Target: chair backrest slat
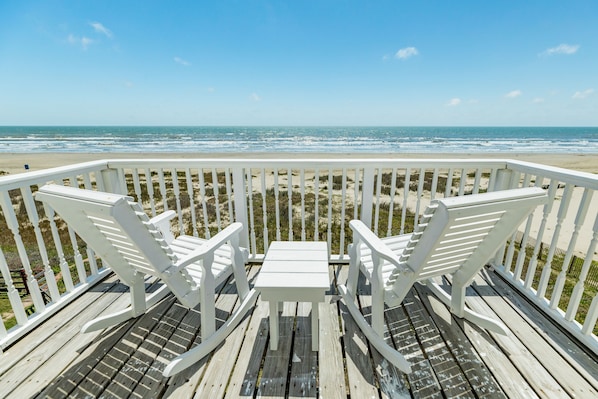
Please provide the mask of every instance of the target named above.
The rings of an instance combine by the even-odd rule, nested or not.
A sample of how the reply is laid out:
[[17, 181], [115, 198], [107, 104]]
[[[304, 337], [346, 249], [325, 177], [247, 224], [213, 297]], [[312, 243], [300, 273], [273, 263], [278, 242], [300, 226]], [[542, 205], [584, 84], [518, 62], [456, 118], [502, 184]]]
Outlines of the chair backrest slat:
[[[412, 270], [415, 280], [424, 280], [438, 275], [451, 274], [463, 280], [469, 280], [473, 277], [481, 265], [485, 264], [494, 254], [499, 245], [504, 242], [523, 221], [534, 208], [546, 201], [545, 191], [539, 188], [520, 189], [499, 191], [491, 193], [441, 199], [436, 201], [424, 213], [425, 224], [418, 225], [406, 249], [400, 259], [402, 264]], [[399, 276], [393, 274], [387, 283], [392, 285], [397, 282]], [[395, 274], [402, 272], [398, 267]]]
[[[133, 275], [136, 271], [161, 278], [179, 299], [184, 298], [186, 302], [191, 301], [190, 291], [197, 291], [197, 285], [184, 269], [169, 270], [178, 259], [160, 232], [150, 221], [139, 205], [129, 197], [118, 195], [55, 185], [41, 187], [35, 198], [51, 206], [100, 257], [126, 282], [131, 282]], [[198, 296], [191, 302], [199, 302]]]

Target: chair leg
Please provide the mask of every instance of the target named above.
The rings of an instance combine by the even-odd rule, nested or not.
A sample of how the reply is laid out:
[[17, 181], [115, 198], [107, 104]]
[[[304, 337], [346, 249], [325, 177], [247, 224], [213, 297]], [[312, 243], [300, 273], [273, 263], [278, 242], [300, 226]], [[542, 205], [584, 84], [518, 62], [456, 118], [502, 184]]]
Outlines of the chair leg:
[[458, 287], [452, 285], [451, 296], [436, 283], [428, 279], [427, 285], [440, 300], [446, 305], [450, 307], [452, 313], [458, 317], [466, 319], [472, 323], [490, 331], [504, 335], [508, 335], [508, 329], [503, 323], [499, 321], [469, 309], [465, 304], [465, 297], [466, 287]]
[[146, 298], [145, 295], [145, 288], [143, 278], [141, 278], [141, 281], [131, 285], [130, 291], [131, 295], [131, 305], [125, 309], [114, 313], [96, 318], [88, 322], [82, 327], [81, 332], [86, 333], [101, 330], [139, 316], [145, 313], [145, 310], [151, 307], [171, 292], [165, 284]]
[[178, 356], [169, 363], [163, 372], [164, 377], [170, 377], [193, 365], [211, 352], [219, 346], [241, 321], [245, 315], [254, 305], [258, 296], [258, 292], [252, 289], [242, 302], [238, 310], [214, 333], [205, 339], [196, 347]]
[[383, 336], [379, 335], [367, 322], [355, 304], [355, 299], [353, 296], [344, 285], [339, 285], [338, 288], [351, 315], [372, 346], [386, 359], [404, 373], [411, 373], [411, 368], [410, 363], [406, 360], [404, 356], [385, 342]]

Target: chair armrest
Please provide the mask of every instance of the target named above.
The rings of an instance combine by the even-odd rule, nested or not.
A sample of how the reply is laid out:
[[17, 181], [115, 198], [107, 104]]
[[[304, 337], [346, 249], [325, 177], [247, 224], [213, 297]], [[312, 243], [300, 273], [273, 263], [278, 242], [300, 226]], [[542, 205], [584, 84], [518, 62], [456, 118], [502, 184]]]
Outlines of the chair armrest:
[[[385, 260], [402, 269], [406, 269], [400, 263], [399, 257], [377, 236], [362, 222], [359, 220], [352, 220], [349, 224], [351, 229], [353, 230], [353, 235], [354, 245], [361, 241], [372, 251], [372, 253]], [[379, 266], [375, 263], [375, 267]]]
[[196, 262], [196, 261], [205, 257], [209, 254], [213, 254], [217, 249], [229, 241], [231, 241], [233, 251], [240, 251], [237, 238], [243, 228], [243, 223], [235, 222], [210, 239], [198, 248], [188, 254], [177, 262], [176, 266], [180, 268]]
[[172, 243], [174, 237], [170, 229], [170, 221], [176, 216], [176, 212], [172, 210], [169, 210], [158, 215], [150, 219], [150, 223], [152, 223], [160, 232], [168, 244]]

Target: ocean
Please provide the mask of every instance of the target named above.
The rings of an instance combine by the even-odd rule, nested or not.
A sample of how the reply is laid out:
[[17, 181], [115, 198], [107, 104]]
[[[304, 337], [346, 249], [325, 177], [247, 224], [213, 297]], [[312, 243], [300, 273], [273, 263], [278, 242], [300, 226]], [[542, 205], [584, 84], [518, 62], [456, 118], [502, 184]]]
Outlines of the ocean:
[[228, 127], [157, 127], [103, 126], [98, 127], [54, 126], [16, 127], [0, 126], [0, 153], [89, 152], [106, 152], [141, 153], [150, 152], [229, 153], [289, 152], [334, 153], [485, 153], [493, 152], [510, 153], [557, 153], [598, 154], [598, 127], [244, 127], [240, 126]]

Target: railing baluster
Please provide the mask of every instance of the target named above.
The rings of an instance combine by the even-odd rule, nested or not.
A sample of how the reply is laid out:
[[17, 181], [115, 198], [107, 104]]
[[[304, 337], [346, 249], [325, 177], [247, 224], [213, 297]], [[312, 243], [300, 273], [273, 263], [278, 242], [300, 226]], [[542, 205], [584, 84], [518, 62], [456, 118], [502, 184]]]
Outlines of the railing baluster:
[[261, 184], [262, 206], [263, 230], [264, 250], [263, 254], [267, 253], [269, 245], [269, 234], [268, 225], [267, 202], [266, 195], [267, 197], [266, 178], [266, 172], [265, 168], [261, 168]]
[[421, 201], [423, 190], [424, 183], [425, 179], [425, 172], [423, 168], [421, 168], [419, 174], [419, 179], [417, 193], [415, 212], [414, 226], [418, 225], [419, 221], [419, 217]]
[[[19, 291], [15, 288], [7, 262], [1, 247], [0, 248], [0, 273], [4, 280], [7, 290], [7, 295], [14, 315], [18, 325], [25, 325], [28, 320], [26, 313], [20, 298]], [[6, 329], [4, 328], [4, 324], [0, 319], [0, 323], [2, 330], [2, 336], [6, 336]], [[0, 351], [1, 353], [1, 346]]]
[[189, 204], [191, 217], [192, 231], [193, 236], [197, 237], [199, 236], [197, 228], [197, 220], [195, 202], [194, 200], [195, 196], [195, 191], [193, 183], [193, 177], [190, 168], [185, 168], [185, 176], [187, 188], [187, 192], [189, 199]]
[[397, 175], [397, 168], [393, 168], [392, 170], [390, 186], [389, 201], [389, 210], [387, 224], [387, 231], [386, 235], [387, 237], [392, 235], [392, 228], [393, 224], [392, 222], [394, 214], [394, 202], [396, 193]]
[[359, 189], [360, 185], [359, 183], [360, 179], [359, 168], [355, 167], [354, 189], [354, 210], [353, 219], [358, 219], [359, 217], [358, 210], [359, 212]]
[[[67, 229], [73, 250], [74, 261], [76, 266], [77, 274], [80, 283], [85, 283], [87, 280], [87, 274], [84, 263], [82, 254], [80, 253], [77, 239], [75, 233], [70, 226], [67, 225]], [[70, 177], [69, 182], [70, 186], [77, 187], [76, 178]], [[61, 180], [59, 183], [63, 183]], [[87, 250], [87, 244], [86, 247]]]
[[[240, 245], [247, 248], [250, 248], [248, 224], [249, 225], [247, 210], [247, 191], [246, 176], [244, 172], [245, 168], [238, 166], [232, 169], [233, 176], [233, 180], [234, 204], [235, 209], [234, 216], [236, 221], [242, 223], [245, 228], [240, 238]], [[255, 252], [251, 256], [256, 257]]]
[[65, 285], [65, 289], [67, 293], [73, 291], [74, 285], [70, 271], [68, 263], [65, 257], [64, 252], [60, 238], [59, 232], [54, 219], [55, 215], [54, 211], [51, 207], [44, 205], [45, 212], [49, 222], [52, 235], [55, 245], [56, 250], [59, 258], [59, 263], [63, 281]]
[[231, 178], [231, 171], [229, 168], [225, 168], [224, 172], [225, 176], [225, 180], [226, 192], [228, 200], [228, 206], [229, 218], [232, 222], [232, 220], [236, 220], [233, 205], [233, 201]]
[[344, 257], [345, 237], [346, 232], [345, 228], [346, 198], [347, 174], [346, 168], [343, 168], [342, 171], [341, 208], [341, 214], [339, 223], [340, 225], [340, 234], [339, 253], [341, 261]]
[[50, 293], [50, 296], [53, 302], [58, 302], [60, 299], [60, 295], [56, 281], [55, 275], [50, 265], [46, 247], [40, 226], [39, 227], [40, 222], [39, 218], [32, 194], [30, 186], [26, 186], [21, 189], [22, 199], [26, 209], [27, 214], [32, 225], [36, 239], [39, 253], [42, 260], [43, 271], [47, 286]]
[[432, 180], [430, 196], [430, 200], [434, 200], [436, 196], [437, 192], [438, 183], [439, 175], [439, 170], [438, 168], [434, 168]]
[[133, 185], [135, 194], [137, 198], [137, 201], [142, 208], [143, 208], [143, 201], [141, 188], [140, 181], [139, 172], [137, 168], [134, 168], [132, 171]]
[[318, 168], [316, 168], [314, 174], [314, 241], [319, 241], [319, 179], [320, 173]]
[[328, 176], [328, 204], [327, 227], [327, 239], [328, 247], [331, 248], [332, 242], [332, 205], [333, 183], [333, 174], [332, 169], [329, 169]]
[[585, 286], [585, 281], [593, 260], [591, 255], [595, 253], [598, 242], [598, 213], [593, 224], [593, 235], [587, 252], [588, 256], [585, 258], [578, 281], [575, 285], [572, 293], [570, 299], [565, 316], [566, 321], [572, 321], [576, 316]]
[[546, 224], [553, 205], [556, 191], [558, 184], [557, 180], [551, 179], [550, 182], [550, 186], [548, 192], [548, 201], [543, 208], [543, 214], [539, 230], [536, 238], [536, 242], [531, 259], [530, 260], [527, 271], [524, 285], [525, 289], [531, 289], [534, 280], [537, 264], [539, 253], [542, 246], [542, 242], [543, 234], [546, 228]]
[[180, 191], [178, 171], [176, 168], [172, 168], [171, 174], [172, 178], [173, 191], [174, 191], [176, 209], [179, 228], [179, 233], [180, 235], [184, 234], [184, 230], [183, 219], [181, 204]]
[[581, 333], [584, 335], [589, 336], [593, 333], [594, 328], [598, 320], [598, 294], [592, 300], [591, 304], [581, 329]]
[[300, 168], [300, 185], [301, 207], [301, 240], [304, 241], [306, 240], [305, 223], [305, 177], [304, 168]]
[[[526, 257], [526, 250], [532, 225], [533, 225], [534, 213], [532, 212], [527, 219], [526, 226], [519, 247], [519, 253], [516, 261], [516, 265], [514, 270], [513, 281], [516, 283], [521, 283], [521, 278]], [[535, 186], [540, 187], [542, 183], [543, 178], [536, 176], [536, 181]], [[529, 183], [531, 180], [531, 175], [526, 174], [523, 181]]]
[[561, 270], [556, 280], [555, 285], [550, 302], [550, 308], [555, 309], [558, 307], [565, 284], [567, 274], [567, 270], [570, 264], [577, 242], [580, 231], [583, 224], [586, 219], [587, 212], [589, 208], [593, 195], [593, 191], [586, 188], [583, 193], [583, 194], [574, 223], [574, 228], [562, 266]]
[[477, 168], [475, 173], [473, 190], [472, 191], [473, 194], [478, 194], [480, 189], [480, 184], [481, 180], [482, 170], [481, 168]]
[[293, 211], [292, 196], [293, 192], [292, 181], [292, 169], [288, 167], [287, 172], [287, 185], [288, 207], [288, 224], [289, 228], [288, 239], [289, 241], [293, 241]]
[[254, 219], [253, 194], [252, 175], [251, 168], [247, 168], [246, 170], [247, 192], [249, 208], [249, 233], [250, 237], [251, 253], [256, 254], [257, 252], [256, 240], [255, 223]]
[[[219, 190], [219, 185], [217, 171], [214, 167], [212, 170], [212, 179], [213, 193], [215, 209], [218, 232], [222, 231], [221, 215], [220, 211]], [[248, 183], [251, 179], [251, 175], [248, 171]]]
[[537, 298], [544, 298], [552, 269], [552, 263], [555, 252], [557, 248], [560, 234], [563, 222], [567, 214], [573, 190], [573, 184], [567, 184], [564, 191], [558, 211], [556, 225], [553, 230], [553, 234], [545, 264], [543, 267], [538, 287], [537, 294]]
[[[515, 247], [518, 231], [514, 231], [509, 241], [509, 244], [505, 258], [504, 265], [504, 269], [506, 273], [510, 273], [514, 255], [515, 251]], [[522, 240], [522, 243], [527, 243], [528, 238], [531, 228], [533, 219], [533, 215], [528, 216], [524, 233]], [[515, 270], [517, 271], [515, 281], [519, 280], [521, 275], [524, 258], [520, 255], [517, 259], [517, 264]], [[531, 180], [531, 175], [526, 174], [524, 178], [524, 186], [527, 186]], [[502, 257], [501, 255], [501, 259], [497, 259], [496, 263], [500, 263]], [[503, 256], [503, 252], [498, 252]]]
[[156, 210], [155, 205], [154, 194], [153, 181], [150, 169], [146, 167], [145, 172], [146, 186], [149, 198], [149, 201], [151, 209], [151, 213], [152, 217], [156, 217]]
[[464, 195], [465, 190], [465, 186], [467, 179], [466, 169], [464, 168], [461, 169], [460, 179], [460, 183], [458, 193], [459, 197], [460, 196]]
[[275, 207], [276, 229], [276, 240], [281, 241], [280, 214], [279, 191], [279, 179], [278, 170], [276, 167], [274, 170], [274, 187]]
[[201, 201], [203, 219], [205, 231], [205, 238], [207, 239], [211, 238], [211, 234], [209, 228], [209, 221], [207, 209], [207, 205], [205, 185], [204, 173], [203, 168], [199, 168], [198, 172]]
[[402, 203], [401, 219], [400, 234], [405, 234], [405, 226], [407, 214], [408, 202], [410, 183], [411, 168], [407, 167], [405, 171], [404, 186], [403, 205]]
[[163, 207], [163, 211], [168, 211], [167, 197], [166, 192], [166, 187], [163, 168], [158, 168], [158, 181], [160, 194], [162, 199]]
[[13, 236], [21, 262], [27, 276], [27, 285], [37, 313], [40, 313], [44, 311], [46, 307], [41, 294], [39, 285], [31, 268], [26, 249], [19, 231], [19, 224], [16, 217], [8, 191], [3, 191], [2, 194], [0, 203], [7, 225]]
[[379, 219], [379, 214], [381, 197], [382, 175], [382, 168], [377, 168], [376, 189], [375, 199], [374, 222], [374, 226], [373, 230], [374, 234], [378, 235]]
[[488, 191], [490, 192], [494, 190], [495, 184], [497, 178], [498, 170], [497, 168], [492, 168], [490, 174], [488, 181]]
[[446, 186], [445, 189], [444, 197], [450, 197], [451, 195], [453, 178], [453, 174], [454, 172], [452, 167], [448, 169]]

